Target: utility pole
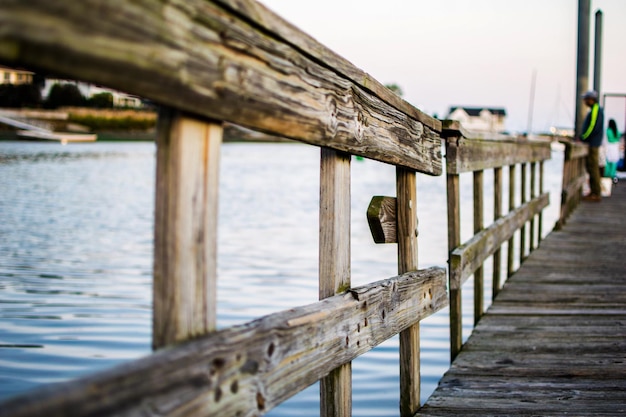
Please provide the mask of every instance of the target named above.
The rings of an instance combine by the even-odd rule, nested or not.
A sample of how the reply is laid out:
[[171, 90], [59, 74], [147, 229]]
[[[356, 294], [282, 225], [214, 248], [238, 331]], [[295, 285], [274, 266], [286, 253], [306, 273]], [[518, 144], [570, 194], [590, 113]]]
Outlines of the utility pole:
[[528, 116], [527, 133], [527, 137], [531, 138], [532, 130], [532, 124], [534, 107], [535, 93], [536, 78], [537, 72], [535, 68], [532, 73], [531, 86], [530, 92], [529, 107]]
[[601, 10], [597, 10], [595, 14], [595, 27], [594, 50], [594, 84], [593, 82], [594, 90], [598, 93], [598, 97], [601, 97], [601, 85], [602, 51], [602, 34], [603, 14]]
[[588, 89], [589, 81], [589, 43], [590, 21], [590, 0], [578, 0], [578, 35], [577, 58], [577, 82], [575, 99], [576, 103], [575, 128], [575, 136], [579, 137], [581, 133], [582, 122], [585, 116], [585, 109], [581, 97], [584, 92]]

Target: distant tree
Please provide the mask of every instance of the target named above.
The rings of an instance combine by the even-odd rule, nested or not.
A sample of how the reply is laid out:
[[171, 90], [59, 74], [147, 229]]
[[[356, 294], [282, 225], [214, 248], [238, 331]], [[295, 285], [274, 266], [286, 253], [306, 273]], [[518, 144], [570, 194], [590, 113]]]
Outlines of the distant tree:
[[100, 108], [113, 108], [113, 95], [108, 92], [104, 92], [95, 94], [88, 99], [87, 103], [89, 107]]
[[0, 107], [20, 108], [23, 107], [39, 107], [41, 104], [41, 94], [39, 88], [33, 84], [0, 84]]
[[46, 81], [46, 77], [44, 74], [40, 73], [34, 73], [33, 76], [32, 80], [32, 84], [36, 85], [39, 89], [40, 91], [44, 89]]
[[403, 96], [403, 91], [401, 87], [397, 84], [396, 83], [392, 83], [390, 84], [386, 84], [385, 87], [386, 87], [401, 97]]
[[66, 106], [82, 106], [86, 104], [86, 100], [76, 85], [72, 84], [61, 84], [57, 83], [52, 86], [45, 102], [45, 107], [53, 109]]

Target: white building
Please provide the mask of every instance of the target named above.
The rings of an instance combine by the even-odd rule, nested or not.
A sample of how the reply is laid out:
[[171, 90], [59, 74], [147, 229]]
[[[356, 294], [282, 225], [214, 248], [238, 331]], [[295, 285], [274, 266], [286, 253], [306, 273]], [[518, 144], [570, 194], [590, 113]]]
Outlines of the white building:
[[97, 94], [104, 93], [109, 93], [112, 95], [114, 107], [134, 108], [139, 108], [143, 107], [142, 101], [139, 97], [114, 90], [82, 82], [62, 79], [46, 79], [42, 93], [42, 97], [47, 97], [53, 85], [58, 84], [74, 84], [85, 98], [90, 98]]
[[484, 136], [486, 134], [498, 134], [506, 132], [505, 124], [506, 112], [504, 108], [458, 107], [450, 107], [447, 119], [459, 121], [465, 130]]
[[0, 84], [28, 84], [32, 83], [34, 73], [33, 72], [20, 69], [6, 67], [0, 65]]

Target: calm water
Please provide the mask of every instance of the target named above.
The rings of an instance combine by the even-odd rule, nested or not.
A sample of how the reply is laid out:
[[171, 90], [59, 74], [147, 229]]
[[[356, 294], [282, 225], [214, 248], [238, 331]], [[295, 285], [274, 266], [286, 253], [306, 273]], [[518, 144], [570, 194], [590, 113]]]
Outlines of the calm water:
[[[0, 400], [41, 385], [63, 381], [110, 367], [151, 353], [151, 294], [155, 145], [150, 143], [106, 143], [61, 145], [54, 143], [0, 142]], [[242, 323], [262, 315], [317, 301], [319, 166], [319, 148], [296, 144], [225, 144], [222, 148], [220, 193], [218, 327]], [[396, 245], [377, 245], [372, 242], [365, 214], [372, 195], [395, 195], [395, 168], [372, 161], [352, 161], [352, 282], [355, 286], [396, 275]], [[396, 336], [353, 362], [354, 416], [398, 416], [398, 340]], [[445, 177], [419, 176], [418, 180], [419, 266], [446, 265], [447, 239]], [[429, 396], [449, 364], [448, 312], [447, 308], [422, 322], [422, 402]], [[319, 416], [318, 386], [314, 385], [270, 412], [270, 416]], [[546, 190], [551, 192], [551, 205], [544, 216], [544, 235], [551, 229], [558, 214], [562, 154], [553, 152], [553, 160], [546, 165]], [[462, 176], [462, 240], [469, 238], [472, 228], [471, 175]], [[464, 286], [465, 338], [470, 333], [472, 284]], [[485, 184], [492, 184], [491, 172], [485, 173]], [[493, 204], [488, 197], [485, 206], [489, 211]]]

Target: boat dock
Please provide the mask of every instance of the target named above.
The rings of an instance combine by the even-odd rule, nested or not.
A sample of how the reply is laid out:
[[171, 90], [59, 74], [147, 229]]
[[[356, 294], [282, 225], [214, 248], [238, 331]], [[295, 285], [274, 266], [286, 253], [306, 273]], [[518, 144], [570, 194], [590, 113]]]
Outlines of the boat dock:
[[59, 141], [63, 144], [67, 144], [69, 142], [89, 142], [97, 140], [97, 134], [83, 133], [57, 132], [20, 120], [10, 114], [0, 113], [0, 123], [17, 129], [16, 134], [17, 138], [21, 139]]
[[556, 415], [599, 416], [624, 415], [626, 411], [626, 268], [623, 257], [626, 252], [626, 184], [619, 183], [613, 190], [612, 196], [599, 203], [581, 203], [564, 227], [549, 234], [538, 249], [531, 253], [521, 267], [505, 284], [491, 306], [480, 320], [436, 390], [417, 415], [422, 416], [501, 416]]
[[[525, 137], [483, 138], [464, 129], [459, 122], [435, 119], [402, 99], [390, 89], [254, 0], [135, 4], [120, 1], [118, 10], [103, 19], [101, 11], [110, 7], [106, 0], [93, 0], [78, 12], [40, 0], [10, 3], [1, 14], [0, 60], [20, 68], [34, 68], [134, 94], [160, 104], [157, 127], [155, 196], [154, 217], [152, 354], [95, 374], [26, 392], [0, 403], [0, 417], [141, 415], [181, 417], [260, 416], [319, 380], [321, 417], [352, 416], [352, 361], [398, 334], [399, 413], [402, 417], [458, 415], [621, 415], [626, 411], [624, 266], [626, 185], [620, 184], [604, 202], [579, 204], [586, 179], [583, 168], [588, 146], [559, 137], [565, 145], [558, 230], [543, 239], [543, 209], [558, 202], [544, 190], [544, 163], [552, 158], [551, 141]], [[226, 123], [320, 148], [318, 266], [319, 301], [280, 311], [223, 330], [217, 327], [218, 246], [220, 151]], [[396, 244], [397, 276], [374, 277], [362, 286], [352, 286], [351, 240], [358, 237], [351, 234], [351, 160], [354, 155], [395, 167], [395, 196], [372, 196], [366, 217], [375, 242]], [[418, 175], [441, 176], [446, 185], [448, 228], [442, 227], [436, 242], [448, 239], [448, 265], [419, 269], [417, 204], [432, 204], [427, 193], [418, 195]], [[449, 306], [451, 367], [428, 402], [420, 408], [420, 320]], [[462, 344], [462, 288], [473, 276], [475, 333]], [[493, 261], [493, 293], [498, 296], [487, 312], [484, 308], [484, 263]], [[473, 208], [474, 236], [461, 242], [461, 211]], [[485, 195], [493, 190], [493, 219], [487, 219]], [[485, 172], [493, 173], [493, 187], [485, 187]], [[472, 176], [472, 187], [463, 186], [460, 176]], [[462, 204], [470, 187], [474, 204]], [[230, 262], [246, 262], [245, 250]]]

